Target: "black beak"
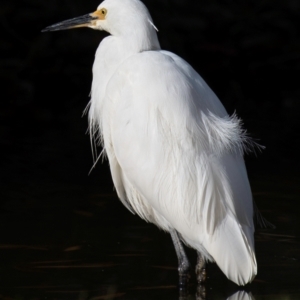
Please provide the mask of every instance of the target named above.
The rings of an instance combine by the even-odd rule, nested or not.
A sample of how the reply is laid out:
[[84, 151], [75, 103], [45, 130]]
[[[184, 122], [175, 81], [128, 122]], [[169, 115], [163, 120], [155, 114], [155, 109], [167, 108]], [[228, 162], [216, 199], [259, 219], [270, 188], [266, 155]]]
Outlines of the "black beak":
[[52, 31], [56, 31], [69, 29], [81, 27], [87, 27], [90, 25], [92, 25], [93, 21], [97, 20], [99, 18], [95, 16], [92, 16], [92, 14], [87, 14], [82, 16], [71, 19], [61, 22], [57, 23], [53, 25], [49, 26], [42, 30], [42, 32]]

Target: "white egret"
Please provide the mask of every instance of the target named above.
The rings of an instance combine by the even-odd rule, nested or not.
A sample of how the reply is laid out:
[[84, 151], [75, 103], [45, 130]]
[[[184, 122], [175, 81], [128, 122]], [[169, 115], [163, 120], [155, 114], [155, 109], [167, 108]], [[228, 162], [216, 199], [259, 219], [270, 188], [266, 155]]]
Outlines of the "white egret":
[[196, 271], [198, 281], [202, 282], [206, 277], [205, 264], [208, 261], [216, 262], [228, 278], [240, 286], [252, 281], [257, 272], [254, 243], [253, 207], [252, 196], [243, 157], [243, 153], [248, 140], [237, 116], [229, 116], [218, 98], [205, 82], [189, 64], [173, 53], [161, 50], [154, 24], [150, 15], [144, 4], [138, 0], [106, 0], [100, 4], [95, 12], [47, 27], [44, 31], [52, 31], [80, 27], [87, 27], [106, 31], [111, 34], [103, 40], [97, 50], [94, 64], [91, 97], [89, 105], [89, 126], [93, 146], [100, 139], [109, 161], [113, 181], [120, 199], [129, 210], [171, 234], [179, 262], [180, 283], [185, 283], [189, 264], [181, 242], [197, 250], [198, 256]]

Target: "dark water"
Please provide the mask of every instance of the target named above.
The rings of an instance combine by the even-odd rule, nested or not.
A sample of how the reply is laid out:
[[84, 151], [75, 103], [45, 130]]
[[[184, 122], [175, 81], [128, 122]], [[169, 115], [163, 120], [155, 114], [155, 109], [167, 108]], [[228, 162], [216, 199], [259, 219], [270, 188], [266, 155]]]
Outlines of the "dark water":
[[[0, 107], [0, 144], [1, 150], [0, 173], [0, 299], [202, 299], [200, 291], [196, 297], [197, 286], [192, 276], [188, 297], [180, 295], [177, 288], [177, 260], [170, 237], [126, 210], [116, 197], [110, 177], [107, 163], [101, 164], [88, 176], [92, 161], [87, 133], [87, 120], [80, 117], [88, 101], [91, 79], [91, 67], [96, 47], [105, 34], [83, 30], [41, 34], [40, 29], [55, 22], [95, 10], [99, 2], [69, 1], [65, 2], [28, 0], [24, 1], [2, 1], [0, 5], [1, 28], [0, 61], [1, 94]], [[256, 248], [258, 264], [258, 274], [252, 284], [242, 289], [229, 282], [214, 263], [208, 266], [208, 280], [206, 286], [206, 299], [272, 299], [285, 300], [300, 299], [300, 206], [299, 145], [300, 89], [299, 84], [300, 54], [299, 22], [300, 16], [299, 1], [264, 1], [234, 5], [228, 1], [150, 1], [146, 2], [153, 14], [163, 48], [176, 52], [193, 64], [215, 90], [230, 113], [236, 110], [251, 135], [267, 148], [259, 154], [247, 156], [246, 161], [255, 200], [265, 217], [277, 226], [275, 230], [259, 230], [256, 234]], [[187, 250], [192, 263], [196, 261], [195, 252]]]
[[[7, 185], [2, 187], [6, 196], [1, 207], [0, 232], [0, 299], [201, 299], [205, 298], [195, 298], [197, 287], [192, 276], [189, 296], [180, 298], [177, 286], [177, 259], [169, 235], [160, 231], [153, 225], [146, 223], [123, 208], [112, 189], [106, 165], [99, 165], [88, 178], [84, 158], [89, 155], [89, 147], [81, 147], [74, 137], [65, 142], [65, 134], [72, 131], [45, 131], [43, 143], [23, 142], [21, 137], [17, 137], [20, 147], [15, 151], [25, 156], [15, 156], [11, 153], [7, 168]], [[206, 299], [234, 299], [300, 299], [299, 270], [300, 247], [299, 232], [299, 177], [284, 173], [274, 173], [264, 170], [258, 165], [253, 167], [250, 173], [254, 197], [265, 216], [278, 227], [274, 230], [259, 230], [256, 235], [256, 247], [259, 272], [252, 284], [245, 287], [245, 291], [252, 293], [252, 298], [228, 280], [213, 263], [208, 266], [208, 280], [206, 285]], [[9, 172], [9, 168], [14, 168], [14, 164], [18, 164], [18, 174]], [[188, 254], [194, 263], [196, 258], [193, 251], [189, 249]], [[30, 159], [31, 165], [25, 163]]]

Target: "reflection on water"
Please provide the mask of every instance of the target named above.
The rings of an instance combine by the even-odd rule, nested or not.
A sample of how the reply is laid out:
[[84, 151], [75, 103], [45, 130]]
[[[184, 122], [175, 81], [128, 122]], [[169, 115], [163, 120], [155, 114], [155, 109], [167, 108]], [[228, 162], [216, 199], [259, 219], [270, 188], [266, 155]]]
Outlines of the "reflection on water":
[[229, 300], [253, 300], [255, 299], [252, 295], [251, 293], [248, 293], [244, 291], [237, 291], [236, 293], [232, 295], [228, 298], [226, 299]]
[[[206, 287], [202, 285], [198, 285], [197, 287], [197, 291], [195, 297], [195, 298], [190, 295], [181, 295], [179, 296], [179, 300], [188, 300], [192, 299], [199, 300], [205, 300], [207, 299], [206, 294]], [[238, 290], [240, 291], [237, 291], [226, 299], [227, 300], [255, 300], [255, 299], [252, 295], [252, 294], [242, 290]]]

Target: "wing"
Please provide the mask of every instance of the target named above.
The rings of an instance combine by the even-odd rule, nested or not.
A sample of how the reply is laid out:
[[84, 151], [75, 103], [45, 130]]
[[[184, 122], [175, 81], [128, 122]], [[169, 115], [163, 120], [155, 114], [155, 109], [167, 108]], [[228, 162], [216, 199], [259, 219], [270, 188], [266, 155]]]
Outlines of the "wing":
[[[244, 135], [237, 118], [229, 116], [217, 97], [198, 74], [184, 61], [177, 56], [168, 52], [156, 52], [148, 51], [133, 56], [124, 62], [110, 80], [106, 91], [104, 112], [103, 131], [104, 142], [108, 155], [114, 158], [111, 168], [117, 161], [118, 169], [112, 169], [112, 173], [117, 174], [118, 180], [116, 184], [119, 195], [126, 197], [131, 206], [141, 217], [154, 223], [164, 229], [175, 228], [189, 245], [203, 252], [207, 258], [215, 259], [223, 271], [235, 281], [241, 283], [251, 279], [256, 271], [253, 236], [253, 210], [251, 193], [243, 159]], [[248, 273], [242, 275], [242, 279], [230, 271], [235, 257], [239, 257], [238, 262], [245, 261], [241, 266], [246, 268]], [[222, 252], [228, 255], [222, 259]], [[236, 265], [235, 271], [242, 268]], [[230, 246], [224, 249], [229, 242]]]
[[[207, 202], [214, 203], [232, 211], [239, 218], [241, 223], [247, 225], [252, 224], [252, 216], [245, 212], [252, 211], [252, 203], [250, 190], [242, 156], [243, 138], [237, 117], [230, 118], [216, 96], [195, 71], [186, 63], [175, 55], [157, 52], [147, 52], [135, 56], [128, 60], [120, 67], [109, 83], [106, 94], [106, 110], [104, 136], [110, 136], [110, 141], [105, 142], [105, 147], [112, 148], [107, 152], [113, 152], [123, 171], [132, 184], [139, 190], [154, 207], [161, 206], [160, 202], [175, 202], [184, 197], [184, 211], [198, 223]], [[168, 199], [171, 192], [167, 190], [161, 194], [167, 184], [171, 185], [174, 193], [172, 201]], [[208, 222], [206, 226], [209, 232], [213, 232], [217, 222]], [[158, 188], [149, 187], [150, 178], [154, 180]], [[246, 201], [240, 200], [242, 195], [250, 195]], [[232, 197], [234, 192], [238, 197]], [[217, 193], [212, 190], [217, 188]], [[178, 180], [178, 186], [174, 185]], [[233, 198], [239, 199], [235, 202]]]

